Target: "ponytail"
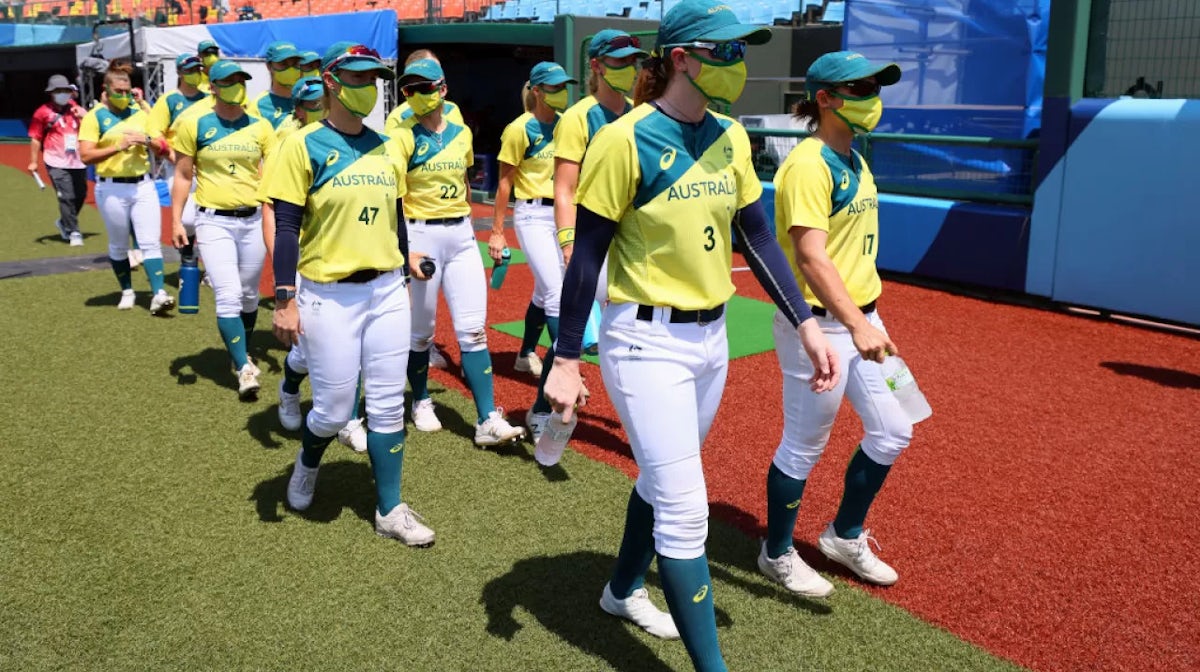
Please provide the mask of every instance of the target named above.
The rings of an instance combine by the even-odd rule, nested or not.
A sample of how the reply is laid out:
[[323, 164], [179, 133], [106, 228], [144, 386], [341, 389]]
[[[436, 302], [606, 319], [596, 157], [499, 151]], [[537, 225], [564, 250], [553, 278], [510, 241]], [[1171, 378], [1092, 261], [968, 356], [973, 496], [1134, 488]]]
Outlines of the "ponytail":
[[521, 96], [523, 105], [525, 112], [533, 112], [536, 107], [537, 101], [533, 88], [529, 81], [526, 81], [523, 86]]
[[665, 91], [671, 77], [674, 73], [674, 68], [668, 55], [656, 53], [643, 61], [641, 70], [634, 88], [634, 104], [636, 105], [655, 100], [662, 96]]
[[799, 121], [806, 121], [807, 131], [812, 132], [817, 131], [820, 123], [820, 108], [814, 93], [811, 96], [795, 104], [792, 109], [792, 113], [794, 118]]

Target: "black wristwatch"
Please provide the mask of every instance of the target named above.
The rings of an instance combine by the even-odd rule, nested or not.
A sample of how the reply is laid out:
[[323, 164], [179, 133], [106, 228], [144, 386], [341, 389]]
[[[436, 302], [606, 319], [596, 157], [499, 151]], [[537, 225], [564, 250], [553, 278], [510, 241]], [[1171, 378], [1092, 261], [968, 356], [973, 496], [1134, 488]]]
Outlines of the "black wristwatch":
[[296, 290], [280, 287], [275, 288], [275, 301], [284, 301], [293, 299], [296, 295]]

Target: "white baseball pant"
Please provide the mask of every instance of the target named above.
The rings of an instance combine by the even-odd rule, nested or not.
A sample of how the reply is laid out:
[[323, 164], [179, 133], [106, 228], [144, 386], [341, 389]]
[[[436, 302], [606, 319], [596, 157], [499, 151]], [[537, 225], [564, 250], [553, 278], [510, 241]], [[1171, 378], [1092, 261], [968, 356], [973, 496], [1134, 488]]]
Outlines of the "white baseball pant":
[[534, 201], [518, 200], [514, 207], [514, 226], [521, 248], [525, 255], [535, 282], [532, 300], [533, 305], [543, 308], [547, 317], [559, 317], [563, 269], [562, 253], [557, 241], [553, 207]]
[[460, 224], [427, 224], [422, 220], [406, 220], [410, 250], [423, 253], [434, 259], [437, 269], [431, 280], [412, 282], [412, 313], [411, 350], [421, 352], [428, 350], [433, 341], [436, 317], [438, 289], [444, 291], [461, 352], [476, 352], [487, 348], [486, 330], [487, 285], [482, 261], [470, 217], [464, 217]]
[[[288, 353], [285, 357], [287, 366], [297, 373], [308, 374], [308, 366], [307, 359], [302, 346], [298, 343], [293, 343], [289, 349]], [[295, 282], [297, 293], [303, 277], [297, 274]]]
[[728, 347], [724, 317], [708, 324], [671, 324], [669, 308], [654, 308], [652, 321], [637, 320], [638, 304], [610, 304], [604, 308], [600, 339], [600, 361], [604, 384], [626, 430], [639, 471], [635, 486], [639, 495], [654, 508], [654, 543], [657, 553], [673, 559], [694, 559], [704, 554], [708, 530], [708, 501], [700, 451], [720, 403], [728, 370]]
[[[878, 464], [891, 465], [910, 442], [913, 425], [886, 383], [880, 364], [862, 359], [855, 347], [849, 331], [832, 316], [815, 318], [837, 354], [843, 373], [836, 388], [820, 394], [813, 392], [809, 386], [814, 370], [796, 330], [781, 313], [776, 313], [773, 325], [776, 350], [783, 377], [784, 432], [773, 461], [777, 468], [791, 478], [806, 480], [826, 447], [835, 418], [844, 396], [848, 396], [864, 427], [861, 448], [866, 455]], [[869, 323], [887, 333], [876, 311], [866, 314]]]
[[245, 218], [217, 215], [198, 211], [196, 226], [197, 244], [215, 293], [215, 310], [217, 318], [238, 317], [241, 313], [257, 311], [259, 302], [259, 285], [266, 253], [262, 232], [261, 210]]
[[404, 429], [404, 396], [406, 383], [411, 319], [408, 296], [402, 274], [398, 271], [391, 271], [365, 283], [319, 283], [307, 278], [299, 285], [296, 299], [302, 330], [299, 341], [307, 356], [313, 406], [307, 417], [308, 429], [318, 437], [332, 437], [350, 421], [354, 409], [355, 393], [361, 373], [369, 429], [379, 432], [395, 432]]
[[[181, 214], [181, 222], [189, 236], [195, 235], [195, 224], [197, 212], [194, 197], [197, 185], [195, 179], [193, 179], [190, 187], [189, 194]], [[172, 165], [172, 177], [174, 173], [174, 165]]]
[[146, 259], [161, 258], [161, 214], [157, 189], [152, 179], [146, 178], [136, 183], [124, 183], [110, 182], [101, 177], [95, 185], [95, 199], [107, 231], [109, 247], [109, 258], [113, 260], [127, 259], [131, 229], [138, 242], [138, 246]]

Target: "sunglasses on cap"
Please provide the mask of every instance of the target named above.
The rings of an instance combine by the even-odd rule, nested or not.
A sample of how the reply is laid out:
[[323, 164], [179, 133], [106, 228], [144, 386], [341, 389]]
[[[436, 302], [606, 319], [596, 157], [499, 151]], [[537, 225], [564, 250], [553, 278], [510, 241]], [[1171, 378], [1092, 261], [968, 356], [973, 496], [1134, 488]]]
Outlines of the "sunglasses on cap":
[[200, 68], [203, 66], [203, 62], [199, 56], [189, 56], [182, 61], [177, 70], [184, 71], [196, 68]]
[[346, 47], [346, 51], [334, 59], [325, 69], [327, 71], [337, 69], [339, 64], [356, 57], [366, 57], [380, 60], [379, 53], [375, 50], [361, 44]]
[[848, 82], [836, 83], [825, 83], [829, 89], [845, 89], [851, 97], [862, 98], [879, 95], [882, 87], [879, 83], [865, 79]]
[[411, 83], [401, 87], [402, 94], [407, 97], [417, 94], [431, 94], [437, 91], [444, 84], [444, 80], [430, 81], [425, 80]]
[[669, 49], [678, 47], [692, 49], [707, 49], [715, 60], [729, 62], [743, 59], [748, 45], [745, 41], [736, 40], [727, 42], [696, 42], [662, 45], [662, 49]]
[[637, 36], [622, 35], [613, 38], [606, 43], [612, 50], [616, 50], [631, 47], [640, 49], [641, 45], [641, 41]]
[[546, 84], [542, 84], [537, 86], [545, 93], [556, 93], [564, 90], [567, 88], [567, 84], [551, 85]]

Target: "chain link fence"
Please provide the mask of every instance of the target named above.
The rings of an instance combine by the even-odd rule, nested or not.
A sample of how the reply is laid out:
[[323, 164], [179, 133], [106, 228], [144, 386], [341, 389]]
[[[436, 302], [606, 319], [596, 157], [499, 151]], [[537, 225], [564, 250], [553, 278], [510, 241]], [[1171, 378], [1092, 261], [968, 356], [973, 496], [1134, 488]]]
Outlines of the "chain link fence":
[[1092, 5], [1084, 90], [1085, 97], [1108, 98], [1126, 96], [1146, 98], [1200, 98], [1200, 0], [1092, 0]]

